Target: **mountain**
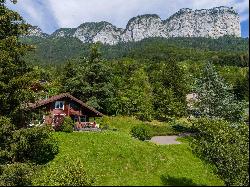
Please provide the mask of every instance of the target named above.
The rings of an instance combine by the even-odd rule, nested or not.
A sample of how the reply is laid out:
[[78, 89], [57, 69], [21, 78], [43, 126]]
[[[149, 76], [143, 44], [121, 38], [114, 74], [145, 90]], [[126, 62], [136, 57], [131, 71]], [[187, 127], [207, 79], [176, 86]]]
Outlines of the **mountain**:
[[187, 8], [181, 9], [164, 21], [156, 14], [148, 14], [135, 17], [129, 20], [125, 29], [115, 27], [115, 26], [110, 23], [104, 21], [100, 22], [89, 22], [81, 24], [78, 28], [63, 28], [56, 30], [51, 36], [46, 36], [38, 28], [30, 34], [31, 36], [52, 37], [52, 38], [65, 37], [72, 37], [80, 39], [84, 43], [93, 43], [100, 42], [104, 44], [114, 45], [122, 42], [139, 41], [146, 38], [157, 37], [169, 38], [174, 37], [199, 37], [216, 38], [227, 35], [239, 37], [241, 36], [240, 21], [239, 14], [232, 8], [222, 6], [209, 9], [194, 10]]
[[28, 34], [29, 32], [28, 36], [33, 37], [39, 37], [44, 38], [49, 37], [49, 35], [45, 33], [43, 33], [43, 31], [37, 26], [32, 26], [30, 29], [29, 27]]

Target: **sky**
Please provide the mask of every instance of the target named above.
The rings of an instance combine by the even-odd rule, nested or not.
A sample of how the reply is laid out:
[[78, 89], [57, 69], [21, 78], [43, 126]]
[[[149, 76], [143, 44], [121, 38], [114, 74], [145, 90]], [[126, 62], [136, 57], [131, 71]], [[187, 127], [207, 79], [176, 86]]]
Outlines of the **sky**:
[[50, 34], [59, 28], [73, 28], [77, 27], [84, 22], [90, 22], [107, 21], [120, 28], [125, 28], [129, 19], [138, 15], [149, 14], [158, 14], [163, 21], [182, 8], [201, 9], [206, 9], [221, 6], [227, 6], [232, 7], [240, 14], [242, 37], [249, 37], [249, 4], [248, 0], [18, 0], [18, 3], [14, 5], [9, 2], [6, 4], [9, 8], [18, 11], [29, 24], [40, 27], [44, 32]]

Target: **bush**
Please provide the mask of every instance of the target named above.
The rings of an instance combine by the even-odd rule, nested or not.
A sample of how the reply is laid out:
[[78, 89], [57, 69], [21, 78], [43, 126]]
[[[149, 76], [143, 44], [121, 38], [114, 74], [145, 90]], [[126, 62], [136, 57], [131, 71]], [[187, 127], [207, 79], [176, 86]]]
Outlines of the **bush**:
[[10, 160], [12, 155], [8, 150], [12, 149], [11, 148], [10, 146], [13, 140], [12, 133], [13, 135], [14, 129], [15, 129], [13, 124], [12, 124], [10, 119], [5, 117], [0, 117], [0, 164], [3, 164], [9, 161]]
[[67, 116], [68, 117], [65, 117], [63, 122], [61, 126], [60, 127], [60, 131], [69, 133], [73, 132], [73, 129], [75, 124], [71, 118]]
[[[79, 160], [72, 160], [72, 158], [70, 162], [67, 162], [71, 159], [64, 159], [67, 160], [64, 164], [59, 165], [56, 167], [47, 167], [42, 170], [42, 172], [38, 172], [33, 183], [33, 185], [46, 186], [89, 186], [93, 183], [93, 179], [87, 176], [83, 163]], [[52, 164], [56, 164], [58, 163], [54, 163]]]
[[30, 161], [38, 164], [42, 164], [47, 162], [53, 159], [56, 154], [58, 154], [59, 150], [58, 148], [57, 141], [53, 138], [51, 133], [52, 129], [51, 127], [37, 127], [26, 129], [21, 129], [14, 132], [13, 137], [13, 142], [11, 146], [11, 152], [14, 158], [15, 158], [15, 162], [28, 162]]
[[240, 186], [249, 184], [249, 175], [248, 171], [249, 167], [249, 128], [245, 123], [239, 124], [232, 124], [224, 120], [218, 119], [210, 119], [204, 118], [198, 120], [194, 122], [194, 127], [196, 134], [191, 144], [194, 151], [197, 155], [206, 161], [211, 163], [215, 165], [218, 173], [225, 182], [226, 185], [238, 185]]
[[14, 163], [16, 164], [11, 164], [3, 166], [0, 169], [0, 186], [20, 186], [31, 185], [31, 175], [33, 171], [32, 170], [32, 166], [31, 166], [27, 164], [19, 163]]
[[132, 128], [130, 132], [131, 134], [134, 138], [138, 138], [139, 140], [143, 140], [142, 141], [151, 139], [152, 135], [151, 134], [150, 128], [146, 127], [148, 126], [142, 125], [140, 126], [136, 126]]
[[58, 148], [57, 141], [53, 138], [51, 133], [52, 129], [51, 127], [45, 127], [23, 128], [16, 131], [14, 127], [11, 123], [10, 119], [3, 117], [0, 120], [0, 164], [6, 164], [16, 162], [32, 162], [40, 164], [41, 163], [45, 163], [53, 159], [58, 152]]

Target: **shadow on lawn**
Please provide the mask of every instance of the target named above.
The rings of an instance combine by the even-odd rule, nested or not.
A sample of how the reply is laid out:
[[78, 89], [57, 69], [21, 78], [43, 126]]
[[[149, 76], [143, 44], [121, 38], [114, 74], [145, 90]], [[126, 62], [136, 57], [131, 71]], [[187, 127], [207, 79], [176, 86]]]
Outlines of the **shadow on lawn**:
[[168, 175], [166, 176], [162, 175], [161, 178], [162, 182], [164, 186], [204, 186], [206, 185], [196, 184], [192, 181], [192, 179], [190, 179], [183, 177], [182, 178], [174, 177]]
[[176, 125], [172, 125], [172, 127], [175, 131], [180, 132], [189, 132], [192, 130], [190, 128], [180, 124], [174, 124]]

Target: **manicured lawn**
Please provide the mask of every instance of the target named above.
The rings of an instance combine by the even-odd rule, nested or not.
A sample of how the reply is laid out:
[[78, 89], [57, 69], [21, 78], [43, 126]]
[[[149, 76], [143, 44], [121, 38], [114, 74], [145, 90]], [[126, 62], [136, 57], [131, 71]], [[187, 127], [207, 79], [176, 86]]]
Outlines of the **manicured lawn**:
[[60, 147], [60, 152], [53, 161], [47, 164], [48, 165], [39, 171], [40, 176], [34, 176], [34, 185], [44, 184], [41, 180], [43, 175], [48, 176], [50, 171], [57, 167], [80, 158], [85, 165], [85, 169], [88, 175], [94, 178], [94, 185], [180, 185], [223, 185], [223, 182], [214, 174], [212, 172], [211, 168], [193, 155], [187, 143], [176, 145], [159, 146], [149, 142], [143, 142], [132, 138], [126, 131], [81, 132], [75, 132], [70, 134], [64, 133], [54, 133], [54, 136], [58, 138]]

